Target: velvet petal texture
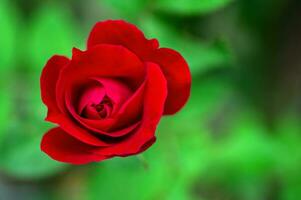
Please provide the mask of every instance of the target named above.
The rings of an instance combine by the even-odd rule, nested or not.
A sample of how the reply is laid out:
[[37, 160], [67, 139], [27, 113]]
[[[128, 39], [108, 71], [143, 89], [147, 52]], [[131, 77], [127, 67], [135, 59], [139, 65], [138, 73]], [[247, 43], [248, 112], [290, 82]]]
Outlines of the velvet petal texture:
[[50, 156], [54, 159], [62, 162], [66, 162], [74, 164], [83, 164], [91, 162], [100, 161], [106, 159], [107, 157], [99, 155], [93, 154], [94, 147], [81, 142], [72, 137], [60, 128], [53, 128], [48, 131], [43, 137], [41, 144], [41, 149]]
[[112, 101], [113, 106], [113, 110], [111, 114], [114, 115], [114, 113], [118, 111], [119, 109], [127, 99], [131, 96], [132, 92], [130, 88], [126, 86], [127, 85], [117, 80], [106, 78], [93, 78], [103, 85], [104, 88], [106, 92], [106, 94]]
[[101, 44], [108, 44], [121, 45], [133, 52], [137, 55], [142, 58], [149, 56], [151, 52], [159, 46], [158, 41], [154, 39], [149, 40], [145, 38], [144, 34], [135, 26], [122, 20], [108, 20], [103, 22], [99, 22], [95, 25], [90, 34], [87, 43], [87, 47], [88, 49], [96, 45]]
[[[102, 101], [106, 94], [105, 89], [100, 85], [96, 83], [92, 84], [90, 84], [88, 88], [87, 86], [84, 91], [82, 93], [78, 99], [79, 94], [73, 95], [77, 97], [76, 101], [70, 102], [74, 108], [77, 112], [77, 113], [81, 115], [84, 111], [85, 108], [89, 107], [89, 105], [96, 105], [100, 102]], [[67, 93], [70, 95], [72, 95], [72, 94]], [[72, 96], [68, 97], [71, 98], [71, 97]]]
[[[155, 140], [155, 134], [156, 127], [163, 113], [164, 103], [166, 99], [167, 93], [167, 85], [166, 80], [159, 66], [153, 63], [147, 63], [147, 81], [144, 102], [143, 110], [142, 123], [136, 132], [134, 132], [131, 136], [120, 142], [116, 145], [111, 146], [102, 148], [96, 151], [98, 154], [110, 156], [122, 156], [134, 154], [139, 153], [147, 147], [149, 143]], [[152, 98], [154, 94], [156, 94], [156, 98]]]
[[78, 124], [69, 116], [66, 116], [61, 114], [55, 117], [57, 118], [51, 122], [58, 124], [60, 127], [62, 129], [67, 133], [78, 140], [84, 143], [94, 146], [109, 146], [109, 144], [108, 143], [104, 141], [99, 139], [95, 134], [93, 134], [88, 130]]
[[126, 126], [126, 125], [136, 121], [140, 118], [141, 118], [141, 116], [143, 108], [143, 101], [145, 93], [145, 89], [146, 81], [144, 81], [144, 82], [129, 99], [125, 102], [116, 115], [116, 125], [113, 127], [116, 128]]
[[188, 99], [190, 94], [191, 81], [191, 77], [190, 72], [188, 65], [182, 56], [177, 52], [171, 49], [165, 48], [161, 48], [156, 50], [152, 56], [152, 60], [160, 66], [167, 80], [168, 88], [168, 94], [167, 99], [165, 105], [164, 114], [173, 114], [180, 110], [184, 105]]
[[59, 113], [59, 110], [56, 101], [56, 93], [55, 95], [56, 88], [55, 88], [58, 77], [61, 70], [61, 69], [69, 63], [69, 59], [63, 56], [54, 56], [49, 59], [44, 68], [42, 72], [40, 80], [41, 90], [41, 96], [42, 100], [44, 103], [48, 108], [48, 113], [46, 118], [50, 118], [55, 115]]
[[109, 131], [117, 121], [116, 119], [112, 118], [99, 120], [91, 119], [86, 119], [77, 114], [76, 112], [70, 103], [70, 99], [69, 101], [67, 97], [66, 101], [67, 107], [71, 115], [78, 123], [78, 127], [82, 126], [87, 130], [101, 135], [105, 135], [113, 137], [119, 137], [127, 134], [137, 127], [139, 124], [139, 122], [133, 123], [122, 129], [114, 130], [116, 131]]

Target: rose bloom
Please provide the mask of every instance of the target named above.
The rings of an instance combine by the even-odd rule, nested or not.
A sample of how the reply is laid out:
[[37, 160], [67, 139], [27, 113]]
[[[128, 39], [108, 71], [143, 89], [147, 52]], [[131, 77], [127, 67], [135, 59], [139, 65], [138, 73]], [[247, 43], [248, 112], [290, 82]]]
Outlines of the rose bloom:
[[58, 161], [76, 164], [82, 164], [101, 161], [116, 156], [124, 157], [142, 152], [151, 146], [156, 140], [155, 134], [156, 128], [162, 116], [174, 114], [181, 109], [189, 97], [191, 84], [191, 76], [187, 63], [179, 53], [169, 48], [160, 48], [157, 39], [146, 39], [144, 35], [137, 27], [122, 20], [109, 20], [96, 23], [90, 34], [87, 43], [87, 50], [83, 51], [74, 48], [70, 59], [64, 56], [55, 55], [49, 59], [42, 72], [40, 80], [42, 101], [48, 108], [47, 121], [57, 124], [59, 126], [50, 130], [44, 135], [41, 144], [41, 149], [52, 158]]

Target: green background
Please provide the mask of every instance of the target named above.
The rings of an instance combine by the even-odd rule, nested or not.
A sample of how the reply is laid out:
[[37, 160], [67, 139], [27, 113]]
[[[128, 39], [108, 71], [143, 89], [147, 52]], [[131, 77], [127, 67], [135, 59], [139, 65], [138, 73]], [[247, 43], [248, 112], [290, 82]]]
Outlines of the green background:
[[[185, 200], [301, 200], [301, 11], [301, 2], [296, 0], [66, 0], [0, 0], [0, 200]], [[135, 24], [150, 38], [158, 38], [161, 46], [177, 49], [187, 60], [191, 69], [193, 80], [191, 96], [185, 108], [174, 116], [163, 118], [157, 131], [157, 142], [142, 155], [108, 160], [83, 166], [73, 166], [56, 162], [40, 151], [40, 141], [42, 136], [52, 125], [43, 121], [47, 111], [40, 98], [39, 83], [40, 73], [47, 59], [55, 53], [70, 56], [72, 47], [85, 48], [86, 39], [92, 27], [97, 21], [121, 18]]]

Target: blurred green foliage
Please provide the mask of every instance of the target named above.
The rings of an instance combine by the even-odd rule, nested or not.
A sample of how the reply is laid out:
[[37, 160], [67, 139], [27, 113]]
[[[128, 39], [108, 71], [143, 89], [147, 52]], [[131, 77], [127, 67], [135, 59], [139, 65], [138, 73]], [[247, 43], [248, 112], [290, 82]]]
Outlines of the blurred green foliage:
[[8, 3], [5, 1], [0, 1], [0, 17], [1, 21], [0, 26], [1, 33], [0, 42], [1, 47], [0, 50], [0, 63], [1, 69], [9, 68], [13, 66], [14, 66], [15, 62], [14, 52], [17, 47], [17, 31], [19, 19], [18, 14], [12, 5]]
[[[301, 62], [300, 58], [301, 46], [300, 2], [296, 0], [253, 0], [154, 0], [91, 0], [87, 1], [75, 0], [64, 1], [54, 0], [45, 1], [29, 0], [0, 0], [0, 75], [0, 199], [51, 200], [67, 199], [76, 200], [120, 199], [147, 200], [161, 199], [172, 200], [299, 200], [301, 196], [301, 127], [300, 123], [301, 81]], [[72, 47], [85, 48], [85, 41], [90, 28], [95, 22], [109, 18], [123, 18], [139, 26], [148, 38], [158, 38], [161, 47], [169, 47], [178, 50], [188, 61], [193, 77], [193, 82], [190, 100], [182, 111], [173, 116], [163, 118], [157, 132], [157, 141], [151, 148], [141, 155], [124, 158], [116, 158], [106, 161], [85, 166], [71, 166], [53, 161], [39, 150], [41, 136], [52, 126], [43, 121], [47, 110], [40, 100], [39, 77], [43, 66], [49, 57], [55, 54], [71, 55]]]
[[72, 20], [70, 12], [62, 7], [58, 5], [52, 4], [45, 4], [33, 15], [30, 26], [28, 29], [28, 36], [29, 40], [27, 40], [26, 46], [28, 50], [25, 55], [28, 60], [28, 66], [35, 68], [39, 71], [41, 66], [43, 66], [46, 60], [50, 57], [55, 54], [71, 56], [70, 47], [79, 45], [79, 36], [78, 32], [79, 28], [75, 26], [75, 24]]
[[223, 7], [231, 2], [231, 0], [204, 0], [200, 1], [188, 0], [179, 0], [175, 2], [176, 1], [170, 0], [160, 0], [156, 1], [155, 6], [158, 10], [169, 13], [173, 14], [192, 15], [197, 15], [206, 14], [214, 11]]
[[153, 16], [149, 16], [144, 18], [141, 22], [141, 26], [145, 34], [151, 38], [157, 38], [159, 41], [161, 46], [172, 48], [180, 51], [190, 65], [191, 72], [194, 74], [205, 72], [209, 69], [211, 69], [214, 67], [224, 67], [230, 62], [231, 58], [229, 51], [225, 45], [222, 41], [204, 42], [200, 41], [196, 38], [189, 37], [189, 35], [186, 37], [181, 37], [182, 34], [177, 31], [176, 28], [168, 25], [167, 22], [157, 19]]

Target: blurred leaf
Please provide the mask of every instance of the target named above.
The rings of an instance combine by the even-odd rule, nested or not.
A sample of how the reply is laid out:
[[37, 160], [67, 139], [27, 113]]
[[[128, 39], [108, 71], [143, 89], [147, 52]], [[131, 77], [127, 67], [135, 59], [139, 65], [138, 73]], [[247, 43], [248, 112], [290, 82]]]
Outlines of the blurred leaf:
[[[9, 122], [13, 119], [11, 111], [12, 109], [11, 96], [8, 92], [7, 88], [1, 87], [1, 84], [0, 87], [0, 91], [1, 89], [0, 96], [0, 135], [0, 150], [5, 136], [5, 134], [9, 125]], [[1, 160], [0, 163], [1, 165]], [[1, 149], [0, 151], [1, 153]]]
[[281, 195], [281, 200], [298, 200], [300, 198], [301, 194], [301, 178], [300, 173], [296, 173], [296, 179], [293, 181], [288, 181], [290, 182], [285, 181], [285, 183], [282, 194]]
[[221, 77], [209, 77], [202, 80], [195, 80], [192, 85], [191, 96], [187, 104], [183, 109], [174, 116], [162, 119], [157, 133], [158, 143], [162, 144], [163, 151], [171, 152], [170, 153], [173, 158], [173, 162], [178, 164], [179, 170], [185, 180], [182, 181], [188, 181], [196, 175], [204, 170], [208, 163], [208, 158], [210, 158], [210, 150], [211, 144], [209, 124], [211, 120], [219, 110], [226, 105], [232, 94], [232, 88], [227, 81], [226, 81]]
[[283, 186], [283, 190], [281, 196], [281, 200], [293, 200], [298, 199], [301, 195], [301, 175], [300, 171], [301, 165], [301, 150], [300, 146], [301, 136], [301, 132], [300, 117], [295, 113], [288, 113], [286, 114], [282, 114], [276, 123], [277, 126], [276, 133], [277, 134], [275, 138], [279, 147], [279, 151], [276, 153], [277, 157], [277, 171], [281, 178]]
[[301, 136], [301, 132], [300, 117], [295, 114], [283, 114], [278, 120], [276, 124], [277, 126], [275, 140], [279, 147], [279, 151], [275, 153], [277, 157], [277, 169], [278, 173], [282, 176], [285, 181], [292, 182], [300, 182], [298, 183], [301, 187], [301, 174], [299, 173], [301, 166], [301, 150], [300, 146]]
[[21, 179], [41, 179], [53, 175], [66, 169], [68, 165], [60, 163], [51, 159], [40, 150], [40, 142], [43, 134], [51, 127], [48, 123], [44, 121], [46, 110], [45, 106], [41, 103], [39, 87], [38, 80], [39, 75], [35, 74], [34, 76], [24, 76], [18, 80], [17, 86], [15, 89], [16, 95], [11, 103], [18, 106], [8, 108], [14, 113], [14, 118], [10, 117], [10, 122], [7, 130], [2, 138], [1, 149], [1, 161], [0, 169], [5, 173], [13, 177]]
[[155, 3], [155, 7], [159, 10], [168, 13], [184, 15], [188, 15], [205, 14], [215, 11], [225, 6], [231, 2], [233, 0], [156, 0]]
[[163, 158], [164, 152], [160, 155], [156, 155], [156, 157], [152, 157], [152, 160], [148, 160], [148, 167], [146, 170], [143, 166], [135, 157], [123, 158], [125, 159], [115, 158], [98, 165], [91, 172], [88, 177], [87, 183], [88, 183], [87, 187], [90, 200], [97, 199], [101, 196], [105, 199], [118, 200], [122, 197], [124, 199], [142, 199], [146, 200], [157, 199], [166, 199], [167, 192], [172, 183], [170, 173], [172, 170], [166, 163], [167, 160]]
[[129, 0], [125, 1], [115, 0], [100, 0], [101, 4], [103, 4], [104, 7], [107, 7], [114, 12], [115, 15], [117, 15], [117, 17], [121, 17], [126, 19], [129, 20], [133, 20], [145, 12], [145, 9], [148, 3], [148, 0]]
[[24, 142], [19, 143], [13, 146], [8, 147], [4, 153], [3, 152], [1, 169], [7, 174], [14, 177], [24, 179], [38, 179], [53, 175], [66, 169], [66, 165], [57, 162], [52, 160], [45, 154], [40, 150], [40, 138], [31, 138]]
[[172, 48], [180, 52], [187, 61], [190, 67], [192, 74], [202, 73], [212, 69], [228, 66], [231, 60], [231, 56], [229, 50], [223, 42], [215, 42], [211, 43], [199, 41], [196, 38], [186, 37], [185, 34], [181, 34], [176, 30], [165, 22], [153, 17], [146, 17], [141, 21], [140, 25], [142, 29], [148, 37], [158, 38], [161, 47], [165, 47]]
[[269, 184], [270, 178], [273, 178], [276, 160], [275, 154], [278, 150], [278, 146], [274, 143], [272, 139], [268, 134], [269, 133], [262, 119], [255, 110], [246, 108], [246, 105], [242, 105], [234, 111], [225, 113], [224, 120], [224, 126], [220, 128], [220, 132], [225, 135], [222, 139], [213, 141], [210, 150], [211, 154], [208, 160], [208, 164], [206, 168], [200, 176], [197, 188], [199, 195], [203, 196], [208, 199], [219, 199], [223, 197], [231, 199], [259, 199], [266, 196], [270, 186]]
[[18, 58], [16, 54], [16, 47], [17, 49], [16, 43], [18, 28], [18, 19], [17, 14], [12, 5], [11, 6], [11, 1], [0, 0], [0, 20], [1, 18], [0, 28], [1, 32], [0, 43], [1, 48], [0, 49], [0, 70], [1, 74], [5, 72], [13, 69], [14, 67], [15, 62]]
[[[228, 130], [229, 134], [229, 138], [221, 143], [219, 145], [217, 154], [220, 160], [230, 167], [235, 170], [238, 175], [239, 173], [246, 178], [259, 178], [263, 176], [268, 176], [267, 172], [271, 172], [275, 164], [275, 156], [274, 152], [277, 151], [277, 146], [275, 146], [271, 137], [269, 137], [269, 132], [264, 123], [261, 117], [257, 113], [245, 111], [240, 114], [234, 116], [229, 123], [231, 124]], [[219, 165], [223, 167], [223, 164]]]
[[85, 38], [79, 38], [78, 29], [72, 19], [70, 14], [67, 9], [63, 7], [64, 4], [59, 5], [47, 4], [42, 7], [33, 15], [33, 19], [31, 22], [28, 35], [27, 45], [28, 47], [24, 53], [28, 57], [24, 58], [29, 64], [31, 69], [36, 69], [40, 71], [46, 62], [52, 55], [57, 54], [69, 56], [71, 55], [72, 46], [73, 47], [80, 44]]
[[189, 188], [188, 188], [186, 183], [184, 182], [177, 181], [176, 183], [171, 190], [169, 195], [167, 199], [166, 197], [166, 200], [191, 200], [193, 199], [189, 193], [190, 193]]
[[[190, 97], [187, 103], [184, 108], [169, 120], [174, 121], [174, 126], [181, 128], [191, 128], [190, 124], [192, 123], [204, 125], [213, 117], [221, 111], [222, 111], [225, 106], [233, 106], [233, 104], [238, 104], [239, 100], [238, 99], [234, 100], [233, 99], [235, 96], [234, 88], [231, 83], [226, 76], [222, 75], [213, 75], [200, 78], [195, 78], [192, 83], [192, 85]], [[177, 123], [177, 121], [186, 122], [184, 123]]]

